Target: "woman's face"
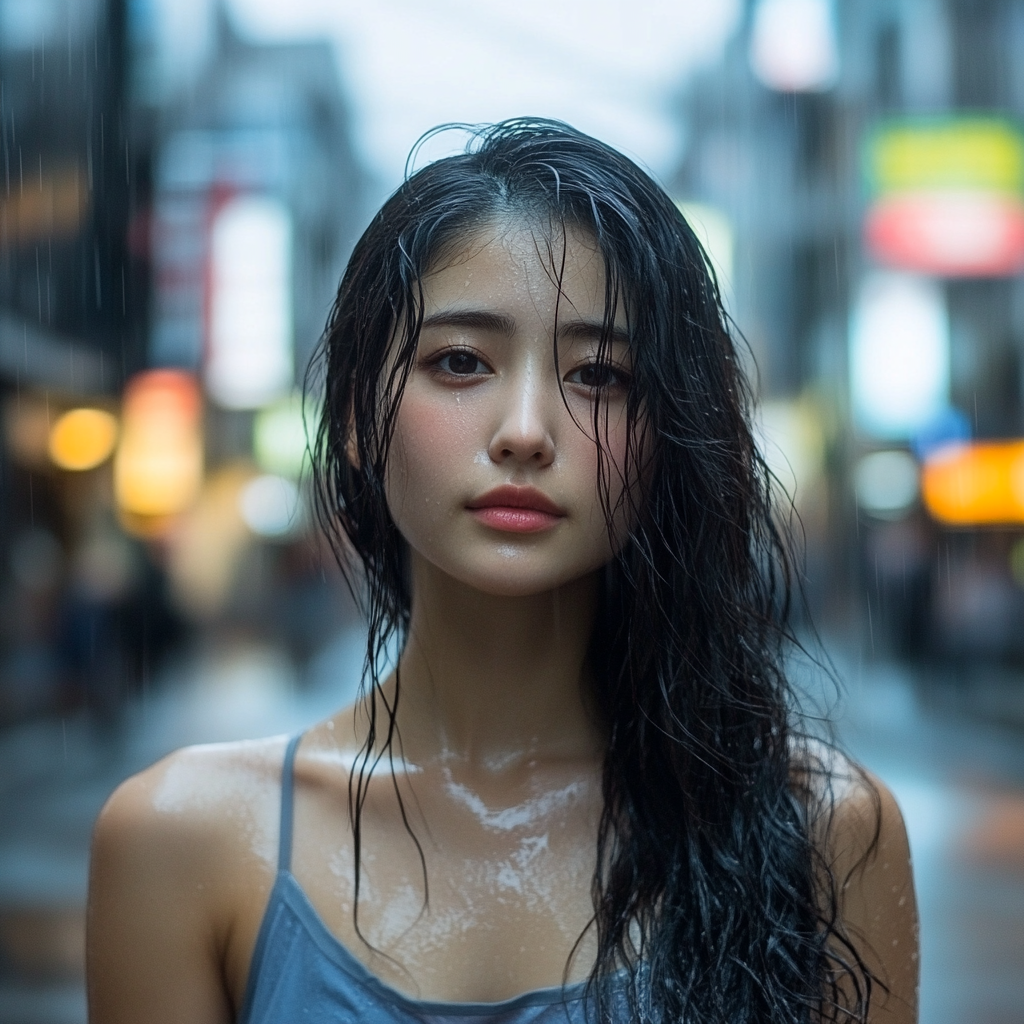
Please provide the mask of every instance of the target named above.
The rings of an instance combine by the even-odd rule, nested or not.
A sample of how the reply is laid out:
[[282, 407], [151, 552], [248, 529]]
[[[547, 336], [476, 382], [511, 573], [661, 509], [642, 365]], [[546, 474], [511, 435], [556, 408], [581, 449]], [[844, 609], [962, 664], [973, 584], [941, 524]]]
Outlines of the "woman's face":
[[597, 364], [605, 295], [605, 267], [595, 243], [586, 233], [567, 231], [563, 266], [559, 240], [551, 257], [545, 237], [525, 222], [498, 222], [468, 237], [458, 254], [423, 277], [424, 317], [415, 360], [402, 397], [388, 463], [387, 499], [395, 523], [415, 553], [452, 577], [491, 595], [523, 596], [548, 591], [592, 572], [607, 562], [626, 531], [625, 515], [618, 513], [612, 542], [600, 498], [598, 450], [594, 435], [594, 404], [599, 402], [599, 434], [612, 509], [618, 506], [627, 438], [626, 403], [631, 359], [622, 317], [603, 366]]

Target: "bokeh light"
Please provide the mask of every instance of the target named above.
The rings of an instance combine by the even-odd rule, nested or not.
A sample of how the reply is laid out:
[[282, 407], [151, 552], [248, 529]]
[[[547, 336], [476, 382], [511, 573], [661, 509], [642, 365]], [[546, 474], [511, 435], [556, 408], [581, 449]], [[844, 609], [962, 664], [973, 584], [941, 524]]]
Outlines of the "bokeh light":
[[158, 370], [138, 374], [127, 386], [124, 398], [121, 439], [115, 459], [115, 494], [121, 511], [137, 516], [156, 517], [172, 515], [185, 509], [195, 500], [202, 482], [203, 448], [200, 424], [201, 404], [196, 381], [192, 375], [175, 370]]
[[870, 453], [862, 457], [855, 466], [854, 477], [855, 491], [859, 507], [868, 514], [883, 519], [897, 519], [906, 514], [917, 499], [919, 491], [919, 468], [917, 462], [908, 452], [900, 450], [884, 450]]
[[950, 370], [949, 324], [944, 294], [936, 282], [922, 277], [877, 271], [864, 278], [851, 319], [849, 358], [851, 396], [855, 423], [869, 438], [898, 439], [911, 437], [937, 417], [948, 403]]
[[209, 344], [204, 379], [212, 399], [232, 410], [258, 408], [280, 397], [292, 384], [292, 329], [291, 268], [292, 226], [290, 213], [281, 201], [268, 196], [249, 195], [232, 198], [217, 211], [211, 233]]
[[253, 448], [258, 465], [267, 472], [291, 478], [298, 478], [307, 457], [307, 424], [311, 433], [316, 431], [317, 410], [307, 407], [304, 413], [302, 396], [297, 392], [259, 411], [253, 419]]
[[48, 448], [51, 459], [59, 468], [74, 471], [84, 471], [94, 468], [104, 462], [112, 454], [117, 440], [118, 426], [116, 418], [110, 412], [93, 408], [82, 408], [69, 411], [56, 420], [50, 432]]
[[255, 477], [242, 488], [239, 495], [239, 508], [244, 522], [257, 535], [270, 538], [280, 538], [295, 532], [301, 524], [302, 519], [301, 498], [299, 490], [293, 482], [280, 476], [268, 474]]
[[839, 70], [839, 57], [831, 6], [828, 0], [759, 0], [754, 9], [750, 49], [751, 66], [759, 79], [770, 88], [785, 92], [813, 92], [827, 89], [835, 83]]
[[941, 522], [957, 526], [969, 526], [1024, 523], [1024, 441], [1011, 441], [952, 445], [936, 451], [925, 462], [922, 477], [922, 494], [927, 508], [931, 515]]

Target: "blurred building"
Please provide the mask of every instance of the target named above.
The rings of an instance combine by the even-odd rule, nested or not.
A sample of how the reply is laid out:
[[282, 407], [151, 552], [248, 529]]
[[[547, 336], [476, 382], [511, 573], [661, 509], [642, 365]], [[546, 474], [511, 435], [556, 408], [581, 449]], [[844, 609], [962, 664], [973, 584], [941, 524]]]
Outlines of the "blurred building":
[[303, 419], [316, 413], [298, 397], [311, 352], [323, 328], [344, 262], [363, 220], [363, 175], [352, 153], [350, 120], [329, 44], [252, 45], [238, 37], [220, 3], [179, 4], [156, 0], [0, 0], [0, 568], [0, 724], [85, 705], [102, 721], [114, 722], [127, 697], [149, 686], [166, 654], [211, 630], [262, 629], [304, 659], [337, 630], [340, 598], [328, 601], [318, 556], [308, 550], [309, 522], [299, 479], [305, 442]]
[[[210, 319], [216, 299], [214, 238], [218, 219], [233, 201], [255, 197], [277, 207], [289, 244], [289, 322], [284, 325], [287, 343], [293, 346], [290, 378], [281, 375], [279, 389], [284, 392], [300, 377], [323, 327], [345, 260], [362, 224], [362, 172], [353, 156], [349, 115], [342, 94], [333, 52], [327, 41], [255, 45], [238, 38], [225, 14], [216, 18], [213, 53], [196, 80], [161, 111], [153, 242], [157, 268], [155, 284], [156, 307], [149, 356], [151, 365], [172, 365], [209, 373], [217, 342]], [[246, 406], [241, 398], [221, 404]]]
[[0, 370], [7, 380], [68, 390], [113, 389], [140, 361], [146, 289], [139, 289], [138, 268], [128, 248], [128, 225], [144, 198], [145, 156], [128, 147], [129, 113], [126, 86], [126, 6], [124, 0], [41, 0], [31, 4], [7, 0], [0, 4], [0, 75], [3, 81], [2, 156], [2, 206], [0, 210]]
[[309, 656], [337, 627], [339, 594], [332, 593], [315, 558], [298, 550], [310, 537], [301, 473], [307, 426], [316, 415], [315, 386], [303, 404], [304, 375], [324, 325], [352, 244], [363, 225], [364, 174], [353, 153], [349, 112], [341, 90], [334, 52], [327, 41], [253, 44], [240, 37], [222, 8], [213, 4], [208, 55], [189, 80], [159, 100], [151, 240], [154, 271], [148, 364], [190, 374], [202, 388], [204, 476], [198, 494], [180, 517], [167, 553], [172, 595], [185, 617], [199, 627], [223, 631], [242, 629], [281, 640], [299, 657]]
[[[734, 254], [724, 291], [759, 367], [766, 453], [795, 497], [806, 531], [810, 597], [826, 625], [859, 619], [871, 654], [977, 663], [1024, 659], [1024, 494], [951, 512], [941, 503], [943, 480], [954, 479], [961, 496], [983, 478], [973, 450], [979, 442], [1016, 440], [1024, 430], [1024, 277], [1024, 63], [1024, 5], [1018, 0], [874, 0], [853, 4], [815, 0], [754, 0], [722, 63], [694, 81], [682, 101], [692, 141], [675, 185], [680, 197], [695, 203], [698, 235], [703, 211], [727, 225]], [[1024, 466], [1007, 458], [1000, 486], [1010, 495]], [[956, 450], [970, 457], [937, 476], [934, 467]]]
[[[97, 417], [107, 425], [121, 382], [143, 363], [147, 324], [147, 267], [145, 254], [132, 244], [133, 227], [148, 203], [149, 152], [131, 142], [131, 107], [127, 84], [127, 7], [124, 0], [4, 0], [0, 5], [0, 310], [0, 401], [3, 423], [0, 474], [0, 722], [63, 704], [84, 652], [105, 647], [113, 621], [81, 623], [67, 631], [67, 599], [76, 570], [75, 553], [101, 532], [105, 506], [98, 474], [73, 475], [59, 470], [49, 451], [51, 430], [64, 412], [81, 404], [96, 407]], [[108, 597], [127, 580], [126, 560], [120, 551], [102, 565]], [[80, 625], [86, 633], [70, 640]]]

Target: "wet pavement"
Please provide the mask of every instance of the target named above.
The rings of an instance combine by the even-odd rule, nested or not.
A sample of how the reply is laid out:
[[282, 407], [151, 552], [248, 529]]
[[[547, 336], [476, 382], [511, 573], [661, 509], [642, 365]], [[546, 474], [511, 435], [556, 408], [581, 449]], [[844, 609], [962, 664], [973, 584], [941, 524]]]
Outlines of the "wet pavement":
[[[92, 821], [106, 797], [121, 779], [184, 743], [288, 732], [320, 717], [352, 697], [361, 657], [359, 636], [347, 636], [332, 645], [300, 679], [276, 651], [247, 646], [211, 650], [178, 667], [157, 692], [131, 708], [119, 733], [101, 733], [82, 718], [32, 723], [0, 735], [0, 1021], [4, 1024], [83, 1024], [82, 953], [88, 845]], [[847, 682], [847, 695], [834, 709], [843, 743], [891, 786], [906, 817], [914, 861], [922, 929], [922, 1024], [1024, 1024], [1024, 730], [983, 723], [947, 709], [921, 708], [921, 681], [892, 666], [865, 667], [836, 656], [838, 672]]]

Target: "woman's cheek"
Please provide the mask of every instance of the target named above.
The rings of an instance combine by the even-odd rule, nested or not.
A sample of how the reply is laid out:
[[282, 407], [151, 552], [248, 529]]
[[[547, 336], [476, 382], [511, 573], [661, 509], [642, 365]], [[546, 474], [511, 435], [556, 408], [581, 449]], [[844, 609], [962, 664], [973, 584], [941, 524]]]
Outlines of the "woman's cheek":
[[425, 514], [434, 519], [456, 496], [465, 473], [465, 467], [459, 465], [467, 459], [464, 450], [467, 432], [463, 417], [443, 403], [432, 401], [407, 390], [399, 411], [389, 464], [387, 488], [389, 505], [394, 519], [403, 531], [403, 522], [411, 516], [418, 520]]

